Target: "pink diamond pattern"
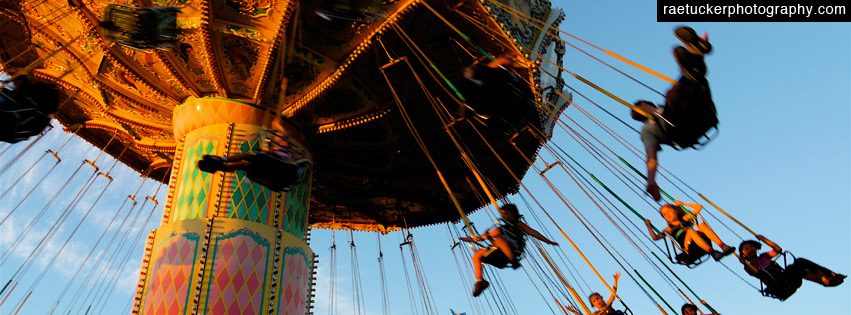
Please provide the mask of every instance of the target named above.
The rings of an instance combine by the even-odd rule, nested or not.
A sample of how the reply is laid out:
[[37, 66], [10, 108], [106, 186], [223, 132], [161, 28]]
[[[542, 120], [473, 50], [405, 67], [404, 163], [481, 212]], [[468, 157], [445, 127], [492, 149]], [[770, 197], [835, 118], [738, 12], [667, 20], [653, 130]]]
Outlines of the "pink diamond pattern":
[[310, 269], [308, 265], [308, 259], [303, 250], [299, 248], [284, 248], [284, 260], [283, 271], [281, 274], [278, 296], [278, 314], [306, 314], [308, 298], [307, 293], [309, 289], [310, 281]]
[[[238, 231], [231, 235], [220, 237], [216, 242], [216, 250], [207, 301], [208, 307], [205, 314], [259, 314], [263, 311], [264, 283], [259, 279], [265, 279], [269, 247], [268, 243], [259, 243], [254, 236], [245, 231]], [[253, 255], [254, 251], [260, 254]]]
[[212, 309], [212, 312], [215, 314], [224, 314], [226, 313], [226, 309], [225, 308], [224, 303], [222, 300], [218, 300], [215, 304]]
[[156, 248], [153, 258], [151, 272], [148, 276], [144, 306], [141, 313], [146, 314], [184, 314], [189, 288], [188, 284], [192, 274], [195, 258], [197, 251], [198, 235], [176, 235], [171, 237]]

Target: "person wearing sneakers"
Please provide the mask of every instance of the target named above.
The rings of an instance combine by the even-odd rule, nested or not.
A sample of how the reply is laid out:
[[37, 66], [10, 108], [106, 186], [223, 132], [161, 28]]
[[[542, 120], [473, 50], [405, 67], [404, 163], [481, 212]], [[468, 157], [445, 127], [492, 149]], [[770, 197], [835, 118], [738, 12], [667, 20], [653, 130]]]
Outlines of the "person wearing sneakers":
[[[678, 255], [677, 260], [688, 265], [692, 263], [708, 252], [714, 260], [718, 261], [722, 258], [734, 252], [735, 248], [727, 245], [719, 238], [709, 226], [702, 222], [695, 227], [694, 219], [702, 209], [702, 205], [694, 203], [683, 203], [678, 200], [673, 204], [667, 204], [662, 206], [659, 213], [664, 217], [668, 224], [662, 233], [670, 235], [678, 244], [683, 249], [684, 255]], [[662, 239], [665, 235], [656, 234], [652, 227], [650, 220], [646, 218], [645, 223], [651, 236], [654, 241]], [[707, 238], [719, 246], [722, 250], [721, 252], [714, 250], [711, 245], [707, 240]], [[682, 208], [683, 206], [691, 208], [691, 215]]]
[[744, 240], [739, 247], [741, 256], [740, 262], [745, 265], [745, 270], [752, 276], [760, 279], [764, 285], [763, 293], [783, 301], [793, 295], [802, 284], [803, 279], [818, 283], [826, 287], [833, 287], [842, 284], [846, 276], [832, 271], [804, 258], [794, 258], [793, 262], [787, 265], [785, 269], [775, 262], [773, 258], [784, 252], [780, 246], [760, 234], [755, 237], [770, 247], [772, 251], [757, 254], [762, 245], [757, 240]]
[[482, 271], [482, 264], [486, 263], [501, 269], [510, 263], [514, 269], [521, 267], [519, 260], [524, 251], [525, 245], [525, 235], [529, 235], [547, 244], [555, 245], [559, 244], [546, 238], [540, 233], [521, 221], [522, 216], [514, 204], [506, 204], [500, 209], [501, 217], [499, 225], [479, 237], [462, 237], [458, 240], [469, 242], [476, 242], [482, 239], [491, 239], [492, 246], [485, 248], [481, 248], [474, 253], [472, 258], [475, 275], [477, 281], [473, 293], [474, 298], [489, 286], [489, 282], [483, 280]]
[[[631, 113], [632, 118], [644, 123], [641, 132], [641, 139], [645, 147], [647, 159], [646, 191], [657, 201], [662, 199], [655, 179], [657, 164], [657, 153], [662, 150], [662, 144], [674, 147], [687, 148], [698, 144], [698, 139], [710, 129], [717, 126], [718, 121], [709, 86], [705, 76], [707, 71], [703, 56], [713, 50], [706, 34], [701, 38], [690, 27], [680, 27], [675, 30], [675, 35], [686, 45], [677, 47], [672, 51], [681, 70], [681, 79], [665, 94], [665, 103], [660, 107], [649, 101], [641, 100], [634, 103], [635, 107]], [[646, 117], [651, 115], [653, 119]]]

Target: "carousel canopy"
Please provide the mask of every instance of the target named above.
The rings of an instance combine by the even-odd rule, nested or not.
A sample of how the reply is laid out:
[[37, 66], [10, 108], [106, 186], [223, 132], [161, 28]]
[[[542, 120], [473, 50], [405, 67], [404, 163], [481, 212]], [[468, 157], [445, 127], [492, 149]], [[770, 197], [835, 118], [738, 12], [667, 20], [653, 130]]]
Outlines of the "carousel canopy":
[[[479, 121], [463, 122], [447, 127], [461, 101], [448, 82], [457, 82], [470, 64], [495, 56], [509, 55], [518, 57], [517, 75], [539, 92], [552, 85], [561, 90], [561, 80], [543, 78], [534, 59], [547, 54], [561, 58], [563, 53], [549, 35], [521, 22], [486, 1], [389, 1], [360, 8], [362, 15], [340, 16], [341, 1], [229, 0], [160, 0], [116, 1], [127, 5], [145, 8], [178, 7], [176, 41], [166, 46], [141, 50], [110, 41], [100, 25], [111, 2], [98, 0], [36, 1], [0, 1], [0, 17], [5, 33], [0, 39], [2, 70], [12, 76], [26, 72], [36, 78], [59, 83], [63, 91], [56, 119], [67, 129], [146, 176], [166, 180], [179, 139], [174, 139], [172, 111], [182, 103], [196, 98], [223, 97], [254, 104], [293, 122], [303, 132], [313, 151], [315, 167], [310, 221], [316, 227], [380, 230], [427, 225], [459, 219], [459, 215], [435, 169], [439, 171], [465, 211], [473, 211], [489, 203], [472, 169], [482, 173], [482, 181], [498, 198], [516, 190], [558, 112], [546, 98], [537, 99], [542, 123], [518, 134]], [[562, 19], [561, 11], [552, 11], [548, 0], [508, 1], [520, 13], [556, 24]]]

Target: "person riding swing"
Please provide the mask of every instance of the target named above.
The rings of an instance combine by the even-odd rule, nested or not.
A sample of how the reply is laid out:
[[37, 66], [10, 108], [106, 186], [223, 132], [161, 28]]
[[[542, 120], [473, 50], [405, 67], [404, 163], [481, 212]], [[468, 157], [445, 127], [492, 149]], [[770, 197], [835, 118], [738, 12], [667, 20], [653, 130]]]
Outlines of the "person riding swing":
[[[676, 260], [680, 263], [686, 265], [696, 264], [699, 259], [708, 253], [717, 261], [726, 256], [734, 252], [735, 248], [727, 245], [719, 238], [709, 226], [702, 222], [697, 224], [693, 221], [702, 209], [702, 205], [694, 203], [683, 203], [677, 200], [674, 204], [667, 204], [662, 206], [659, 213], [664, 217], [668, 225], [663, 231], [662, 235], [655, 233], [649, 219], [646, 219], [645, 222], [651, 237], [655, 241], [664, 238], [664, 234], [670, 235], [676, 242], [683, 252], [676, 256]], [[711, 245], [710, 240], [718, 245], [722, 250], [721, 252], [714, 250]], [[691, 214], [686, 213], [682, 206], [691, 208]]]
[[525, 246], [525, 236], [529, 235], [547, 244], [555, 245], [559, 244], [546, 238], [539, 232], [533, 229], [523, 222], [516, 206], [512, 204], [505, 204], [501, 209], [500, 224], [479, 237], [460, 237], [459, 240], [467, 242], [475, 242], [481, 239], [489, 239], [493, 246], [478, 249], [472, 256], [473, 264], [476, 280], [473, 296], [477, 297], [489, 286], [489, 282], [483, 279], [482, 272], [482, 264], [485, 263], [501, 269], [510, 264], [514, 270], [521, 266], [519, 261], [524, 252]]
[[177, 7], [169, 6], [145, 8], [121, 4], [109, 4], [104, 11], [104, 20], [98, 24], [103, 30], [106, 37], [115, 42], [128, 47], [141, 50], [154, 49], [169, 49], [177, 43], [178, 30], [177, 25], [177, 15], [182, 11]]
[[[269, 140], [269, 150], [258, 152], [243, 152], [226, 156], [204, 155], [197, 165], [200, 170], [206, 173], [244, 171], [249, 179], [273, 191], [287, 191], [292, 187], [305, 180], [304, 175], [310, 166], [310, 161], [303, 157], [303, 153], [296, 152], [280, 142], [290, 143], [275, 131], [268, 131], [271, 136]], [[281, 124], [275, 119], [272, 124], [274, 129], [282, 130], [284, 134], [299, 134], [286, 131], [295, 128], [288, 124]]]
[[530, 86], [512, 71], [516, 66], [515, 58], [511, 56], [500, 56], [485, 64], [477, 63], [465, 69], [462, 79], [457, 82], [457, 86], [460, 92], [465, 98], [466, 102], [459, 105], [458, 113], [460, 117], [456, 121], [474, 117], [481, 121], [490, 128], [512, 136], [527, 126], [540, 126], [540, 119], [535, 100], [535, 95]]
[[761, 280], [765, 288], [761, 291], [764, 295], [784, 301], [794, 294], [801, 285], [803, 279], [820, 284], [826, 287], [833, 287], [842, 284], [846, 276], [832, 271], [804, 258], [795, 257], [792, 263], [782, 267], [772, 259], [784, 253], [780, 246], [760, 234], [755, 237], [770, 247], [771, 251], [759, 254], [762, 244], [755, 240], [744, 240], [739, 247], [741, 256], [740, 260], [748, 274]]
[[[594, 315], [625, 315], [624, 311], [614, 309], [612, 305], [617, 296], [618, 281], [621, 275], [619, 271], [613, 275], [614, 279], [612, 289], [612, 293], [608, 299], [604, 301], [603, 297], [600, 293], [596, 292], [589, 295], [589, 301], [597, 310], [592, 313]], [[572, 305], [568, 305], [566, 309], [574, 314], [581, 315]]]
[[[677, 47], [672, 51], [681, 70], [681, 79], [665, 94], [665, 105], [658, 106], [649, 101], [641, 100], [635, 102], [631, 115], [633, 119], [644, 123], [640, 133], [646, 151], [647, 167], [647, 179], [646, 190], [656, 202], [662, 199], [655, 178], [658, 163], [656, 154], [662, 150], [662, 144], [677, 148], [688, 148], [700, 145], [699, 140], [711, 129], [717, 127], [718, 119], [708, 82], [705, 76], [707, 72], [704, 56], [713, 49], [707, 37], [699, 37], [691, 27], [680, 27], [675, 30], [675, 35], [686, 45]], [[649, 120], [648, 115], [654, 118]]]

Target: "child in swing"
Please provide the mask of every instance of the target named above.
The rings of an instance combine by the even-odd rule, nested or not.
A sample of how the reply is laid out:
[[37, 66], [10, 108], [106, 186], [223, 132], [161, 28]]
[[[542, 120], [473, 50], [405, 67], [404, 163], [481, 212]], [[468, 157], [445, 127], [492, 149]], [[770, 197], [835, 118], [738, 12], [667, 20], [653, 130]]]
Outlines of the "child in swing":
[[[645, 223], [651, 236], [654, 241], [664, 238], [664, 234], [672, 235], [672, 237], [683, 250], [685, 255], [678, 255], [677, 260], [686, 264], [691, 264], [706, 253], [710, 254], [714, 260], [718, 261], [724, 257], [734, 252], [735, 248], [727, 245], [719, 238], [709, 226], [702, 222], [695, 227], [693, 221], [702, 209], [702, 205], [695, 203], [683, 203], [678, 200], [673, 204], [667, 204], [662, 206], [660, 212], [669, 225], [663, 230], [663, 234], [656, 234], [652, 227], [650, 219], [646, 219]], [[722, 250], [721, 252], [714, 250], [709, 240], [718, 245]], [[682, 208], [682, 206], [691, 208], [691, 214], [686, 213]]]
[[549, 240], [540, 233], [521, 221], [522, 216], [515, 205], [511, 204], [507, 204], [502, 207], [500, 212], [502, 217], [499, 226], [488, 231], [479, 237], [462, 237], [458, 240], [469, 242], [475, 242], [481, 239], [487, 239], [491, 240], [492, 246], [488, 248], [482, 248], [477, 250], [472, 256], [474, 270], [477, 281], [472, 296], [477, 297], [489, 286], [489, 282], [483, 279], [482, 272], [482, 264], [486, 263], [501, 269], [510, 263], [514, 269], [520, 268], [519, 257], [524, 253], [525, 241], [525, 236], [529, 235], [547, 244], [558, 246], [558, 243]]
[[757, 240], [744, 240], [739, 247], [741, 256], [740, 260], [745, 266], [745, 270], [752, 276], [760, 279], [765, 286], [764, 292], [782, 301], [793, 295], [801, 285], [804, 279], [829, 287], [837, 286], [843, 283], [846, 276], [832, 271], [804, 258], [795, 258], [791, 264], [787, 265], [785, 269], [775, 262], [773, 258], [784, 252], [780, 246], [760, 234], [755, 237], [770, 247], [771, 251], [759, 254], [758, 252], [762, 245]]
[[[608, 299], [604, 302], [603, 298], [601, 294], [597, 292], [592, 293], [589, 297], [589, 302], [597, 309], [592, 315], [619, 315], [624, 314], [623, 311], [613, 309], [612, 304], [617, 296], [617, 291], [618, 281], [621, 274], [618, 272], [614, 274], [614, 280], [612, 288], [612, 293]], [[582, 314], [577, 311], [569, 304], [566, 309], [576, 314], [580, 315]]]
[[[226, 156], [204, 155], [197, 165], [202, 172], [213, 173], [220, 171], [226, 172], [245, 171], [249, 179], [274, 191], [287, 191], [293, 186], [299, 183], [310, 162], [305, 158], [286, 147], [287, 139], [273, 132], [270, 136], [269, 150], [265, 152], [243, 152]], [[273, 129], [281, 131], [286, 135], [297, 135], [301, 133], [293, 132], [294, 127], [288, 124], [281, 124], [275, 119], [272, 124]]]
[[[674, 147], [689, 148], [699, 143], [698, 139], [718, 123], [715, 107], [708, 82], [706, 78], [707, 67], [704, 61], [704, 55], [712, 52], [712, 46], [708, 40], [708, 34], [699, 37], [691, 27], [681, 26], [674, 31], [676, 37], [682, 41], [684, 46], [679, 46], [674, 49], [673, 54], [681, 70], [681, 78], [665, 95], [665, 103], [660, 106], [645, 100], [636, 101], [630, 115], [633, 119], [644, 123], [640, 135], [646, 154], [647, 176], [646, 191], [657, 201], [661, 200], [660, 191], [655, 179], [658, 165], [658, 154], [662, 149], [662, 144]], [[652, 114], [651, 120], [643, 114]]]

